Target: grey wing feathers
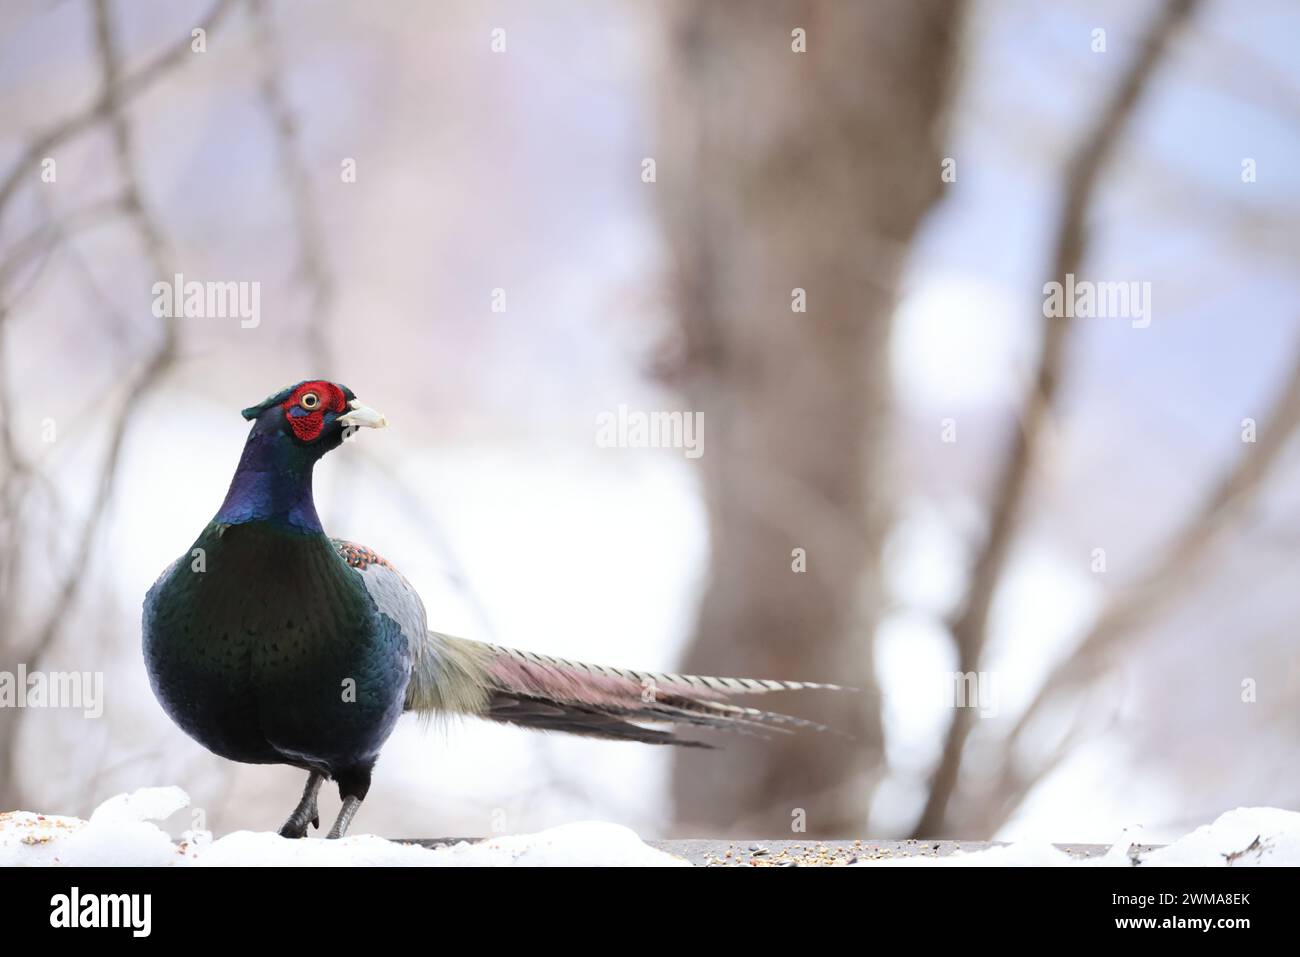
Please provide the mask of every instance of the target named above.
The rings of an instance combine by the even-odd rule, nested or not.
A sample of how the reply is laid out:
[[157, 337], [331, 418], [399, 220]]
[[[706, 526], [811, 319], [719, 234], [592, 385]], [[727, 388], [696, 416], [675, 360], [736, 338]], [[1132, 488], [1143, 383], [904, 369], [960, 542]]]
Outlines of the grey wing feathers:
[[395, 622], [407, 641], [416, 663], [425, 649], [427, 628], [425, 608], [417, 592], [395, 568], [371, 549], [344, 540], [334, 539], [333, 544], [337, 553], [360, 577], [366, 591], [378, 612]]

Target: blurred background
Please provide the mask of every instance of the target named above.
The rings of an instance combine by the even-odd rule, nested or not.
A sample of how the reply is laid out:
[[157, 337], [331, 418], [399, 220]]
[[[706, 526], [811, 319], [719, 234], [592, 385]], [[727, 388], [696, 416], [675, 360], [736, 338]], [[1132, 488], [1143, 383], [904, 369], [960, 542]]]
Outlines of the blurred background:
[[[247, 431], [237, 410], [308, 376], [344, 382], [393, 424], [333, 455], [317, 473], [317, 503], [330, 534], [370, 544], [417, 585], [436, 629], [566, 657], [632, 667], [840, 682], [863, 692], [773, 702], [851, 733], [718, 742], [723, 751], [683, 754], [466, 722], [442, 732], [403, 722], [386, 749], [355, 829], [397, 837], [527, 831], [578, 818], [608, 818], [653, 835], [780, 836], [805, 822], [808, 834], [1110, 841], [1132, 823], [1165, 841], [1236, 806], [1300, 802], [1296, 560], [1300, 555], [1300, 279], [1300, 9], [1285, 0], [1031, 3], [1025, 0], [341, 3], [125, 0], [16, 0], [0, 6], [0, 670], [103, 672], [104, 716], [90, 721], [74, 710], [0, 708], [0, 806], [83, 816], [115, 792], [179, 783], [217, 832], [277, 827], [302, 788], [298, 770], [229, 765], [187, 739], [155, 704], [140, 659], [142, 595], [218, 509]], [[187, 280], [259, 283], [261, 321], [155, 317], [152, 286], [180, 272]], [[698, 414], [704, 453], [601, 445], [596, 421], [617, 408]], [[1148, 325], [1126, 316], [1044, 318], [1044, 284], [1064, 278], [1149, 285]]]

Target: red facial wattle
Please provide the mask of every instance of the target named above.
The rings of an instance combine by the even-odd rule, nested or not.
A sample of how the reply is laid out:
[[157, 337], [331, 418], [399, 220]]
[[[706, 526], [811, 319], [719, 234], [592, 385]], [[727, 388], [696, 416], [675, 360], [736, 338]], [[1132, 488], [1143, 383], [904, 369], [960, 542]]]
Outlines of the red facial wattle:
[[[342, 415], [347, 409], [346, 399], [342, 391], [332, 383], [321, 381], [302, 383], [281, 406], [294, 435], [299, 441], [310, 442], [319, 438], [324, 426], [324, 413], [331, 412]], [[302, 399], [310, 393], [319, 399], [315, 408], [309, 410], [304, 407]]]

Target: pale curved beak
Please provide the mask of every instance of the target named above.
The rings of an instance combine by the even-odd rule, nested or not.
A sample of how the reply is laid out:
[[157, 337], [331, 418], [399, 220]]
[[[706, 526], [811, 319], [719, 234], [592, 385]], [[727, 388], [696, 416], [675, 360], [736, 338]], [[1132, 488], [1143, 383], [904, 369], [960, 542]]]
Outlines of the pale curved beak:
[[345, 426], [377, 428], [383, 428], [387, 426], [387, 421], [385, 416], [376, 410], [365, 405], [358, 400], [353, 400], [348, 404], [351, 411], [340, 417], [338, 421]]

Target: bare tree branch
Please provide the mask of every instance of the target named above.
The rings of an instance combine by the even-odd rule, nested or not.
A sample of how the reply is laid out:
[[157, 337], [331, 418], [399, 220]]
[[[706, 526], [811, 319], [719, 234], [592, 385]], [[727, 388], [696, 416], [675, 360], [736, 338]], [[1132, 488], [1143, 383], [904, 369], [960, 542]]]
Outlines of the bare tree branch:
[[44, 260], [51, 254], [55, 247], [81, 231], [109, 222], [127, 209], [127, 198], [119, 195], [90, 204], [57, 220], [48, 220], [19, 239], [14, 245], [8, 257], [0, 262], [0, 289], [7, 288], [20, 271], [34, 259]]
[[1196, 570], [1224, 528], [1244, 513], [1272, 475], [1291, 439], [1300, 431], [1300, 349], [1257, 435], [1257, 442], [1244, 444], [1242, 454], [1211, 490], [1201, 506], [1166, 546], [1161, 556], [1138, 581], [1123, 590], [1110, 602], [1072, 653], [1051, 671], [1003, 744], [998, 807], [983, 816], [994, 826], [1008, 819], [1044, 772], [1042, 767], [1027, 772], [1016, 767], [1016, 748], [1025, 733], [1046, 706], [1084, 688], [1111, 665], [1120, 647], [1120, 640], [1153, 621], [1196, 583]]
[[281, 51], [273, 20], [265, 0], [249, 0], [257, 45], [264, 62], [260, 89], [262, 99], [275, 131], [282, 177], [290, 192], [298, 242], [298, 275], [309, 290], [308, 318], [313, 324], [313, 334], [307, 337], [314, 362], [321, 373], [333, 369], [335, 358], [327, 329], [335, 304], [335, 286], [323, 249], [323, 233], [308, 169], [302, 160], [298, 138], [298, 125], [284, 92], [280, 69]]
[[[157, 81], [182, 63], [191, 53], [191, 37], [187, 35], [137, 71], [116, 77], [113, 88], [103, 88], [91, 104], [38, 136], [23, 153], [0, 185], [0, 216], [23, 179], [55, 147], [86, 130], [148, 89]], [[235, 0], [217, 0], [206, 15], [196, 26], [209, 33], [219, 25], [235, 4]]]
[[[80, 590], [96, 539], [116, 483], [121, 452], [127, 436], [132, 414], [146, 395], [157, 385], [173, 363], [176, 351], [176, 331], [173, 323], [164, 320], [160, 323], [162, 337], [131, 382], [110, 426], [110, 439], [89, 513], [83, 525], [66, 574], [56, 593], [56, 598], [29, 651], [29, 663], [34, 667], [57, 635], [60, 622]], [[161, 276], [172, 274], [161, 229], [143, 202], [133, 156], [131, 129], [118, 96], [121, 58], [114, 37], [109, 0], [93, 0], [97, 45], [100, 57], [106, 116], [112, 130], [117, 158], [124, 182], [123, 201], [156, 273]]]
[[[1014, 434], [996, 486], [988, 534], [974, 564], [962, 609], [951, 629], [962, 673], [977, 672], [986, 641], [989, 613], [1021, 519], [1027, 489], [1045, 422], [1056, 399], [1072, 320], [1062, 317], [1050, 320], [1045, 328], [1034, 383], [1023, 404], [1022, 427]], [[1198, 4], [1199, 0], [1166, 0], [1144, 36], [1136, 56], [1066, 164], [1063, 199], [1049, 276], [1059, 282], [1080, 270], [1087, 248], [1086, 219], [1101, 173], [1134, 114], [1138, 102], [1167, 52], [1171, 39]], [[956, 787], [973, 716], [970, 708], [954, 707], [940, 760], [932, 777], [927, 802], [913, 833], [915, 837], [941, 837], [945, 833], [948, 805]]]
[[[108, 428], [109, 440], [90, 506], [77, 535], [71, 555], [64, 560], [65, 574], [56, 586], [49, 610], [34, 630], [34, 636], [25, 650], [28, 667], [36, 668], [56, 639], [88, 576], [87, 570], [118, 479], [121, 456], [137, 406], [162, 381], [176, 357], [176, 331], [168, 320], [161, 321], [161, 338], [129, 383]], [[132, 131], [124, 110], [126, 101], [181, 58], [178, 46], [130, 78], [123, 79], [121, 55], [116, 42], [109, 0], [92, 0], [96, 45], [100, 63], [101, 89], [93, 119], [105, 118], [112, 132], [115, 153], [123, 181], [123, 205], [158, 276], [172, 275], [162, 230], [144, 203], [132, 150]], [[0, 729], [0, 805], [16, 804], [21, 794], [14, 766], [20, 721], [10, 719]], [[65, 124], [36, 141], [35, 156], [43, 155], [42, 145], [67, 136], [76, 127]], [[0, 186], [0, 211], [13, 189]], [[9, 178], [15, 182], [25, 165], [21, 162]], [[213, 13], [223, 15], [228, 4], [219, 3]]]

